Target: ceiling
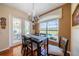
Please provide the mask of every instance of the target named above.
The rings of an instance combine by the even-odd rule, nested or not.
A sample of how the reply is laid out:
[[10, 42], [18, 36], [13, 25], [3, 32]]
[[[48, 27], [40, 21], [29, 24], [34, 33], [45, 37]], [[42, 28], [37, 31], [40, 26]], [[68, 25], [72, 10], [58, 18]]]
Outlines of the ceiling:
[[[62, 3], [3, 3], [3, 4], [8, 6], [13, 7], [22, 11], [28, 14], [29, 15], [33, 14], [32, 13], [33, 11], [34, 16], [37, 15], [43, 14], [44, 13], [50, 10], [58, 7], [64, 4]], [[34, 5], [34, 9], [33, 7]]]

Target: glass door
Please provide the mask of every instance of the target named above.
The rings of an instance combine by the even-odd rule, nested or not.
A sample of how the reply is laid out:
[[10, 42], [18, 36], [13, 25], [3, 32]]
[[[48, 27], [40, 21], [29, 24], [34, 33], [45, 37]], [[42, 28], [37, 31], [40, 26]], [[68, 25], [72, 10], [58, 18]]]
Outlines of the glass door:
[[40, 33], [48, 34], [46, 32], [46, 24], [47, 26], [46, 22], [42, 22], [41, 24], [40, 22]]
[[21, 19], [16, 17], [13, 17], [13, 41], [12, 39], [13, 43], [17, 43], [17, 42], [21, 41]]
[[25, 20], [25, 25], [24, 23], [25, 27], [24, 31], [25, 35], [30, 34], [30, 21]]
[[58, 42], [58, 38], [59, 28], [59, 23], [58, 19], [55, 19], [48, 21], [47, 28], [48, 38], [49, 36], [50, 40], [52, 40]]
[[41, 22], [40, 23], [40, 33], [42, 33], [46, 34], [49, 39], [54, 41], [57, 42], [58, 42], [58, 38], [59, 30], [59, 19], [52, 19], [52, 20]]

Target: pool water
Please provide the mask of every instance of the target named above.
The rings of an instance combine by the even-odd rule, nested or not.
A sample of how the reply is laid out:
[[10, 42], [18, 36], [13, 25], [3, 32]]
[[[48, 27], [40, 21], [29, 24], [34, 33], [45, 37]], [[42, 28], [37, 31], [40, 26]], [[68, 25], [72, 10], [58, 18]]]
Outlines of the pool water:
[[49, 34], [46, 36], [50, 38], [51, 37], [55, 37], [57, 35]]

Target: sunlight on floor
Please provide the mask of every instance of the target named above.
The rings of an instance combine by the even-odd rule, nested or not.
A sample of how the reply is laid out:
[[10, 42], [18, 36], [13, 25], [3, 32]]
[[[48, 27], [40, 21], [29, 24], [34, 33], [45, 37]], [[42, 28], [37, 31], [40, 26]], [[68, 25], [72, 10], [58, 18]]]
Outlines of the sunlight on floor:
[[17, 46], [19, 47], [15, 47], [13, 50], [13, 55], [16, 56], [21, 56], [21, 46]]

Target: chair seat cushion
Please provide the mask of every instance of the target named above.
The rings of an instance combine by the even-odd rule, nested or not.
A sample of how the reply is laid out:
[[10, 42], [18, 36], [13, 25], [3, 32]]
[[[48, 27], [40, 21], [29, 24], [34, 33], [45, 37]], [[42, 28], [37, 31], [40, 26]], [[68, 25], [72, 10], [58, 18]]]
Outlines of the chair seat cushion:
[[64, 49], [62, 49], [57, 46], [52, 45], [48, 45], [48, 53], [54, 55], [63, 56], [64, 55], [63, 50]]

